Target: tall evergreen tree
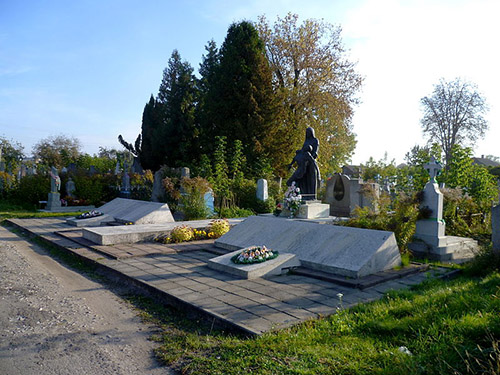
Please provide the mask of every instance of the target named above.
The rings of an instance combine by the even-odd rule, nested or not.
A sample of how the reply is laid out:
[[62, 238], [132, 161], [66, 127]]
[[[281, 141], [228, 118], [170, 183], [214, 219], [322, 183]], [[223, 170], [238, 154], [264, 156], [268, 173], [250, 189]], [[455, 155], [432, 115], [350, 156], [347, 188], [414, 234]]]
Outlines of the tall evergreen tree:
[[163, 78], [160, 86], [156, 104], [161, 115], [160, 125], [156, 135], [156, 141], [161, 144], [163, 158], [160, 162], [173, 166], [178, 166], [191, 162], [193, 158], [197, 159], [199, 151], [198, 141], [199, 137], [199, 131], [195, 125], [195, 109], [197, 97], [196, 79], [193, 74], [193, 69], [189, 63], [181, 60], [180, 55], [177, 50], [174, 50], [163, 73]]
[[[270, 140], [272, 129], [277, 119], [275, 100], [272, 85], [272, 74], [265, 55], [264, 46], [255, 28], [250, 22], [244, 21], [230, 25], [226, 38], [220, 49], [220, 61], [214, 73], [214, 80], [208, 88], [206, 100], [207, 112], [210, 116], [213, 135], [225, 136], [229, 144], [233, 144], [236, 139], [242, 140], [244, 151], [249, 167], [263, 164], [258, 160], [267, 158], [274, 160], [273, 153], [280, 150], [273, 149]], [[215, 66], [214, 62], [210, 60], [210, 67]]]
[[149, 102], [145, 105], [142, 118], [142, 126], [141, 131], [142, 137], [142, 141], [140, 157], [140, 161], [143, 168], [155, 171], [159, 169], [165, 157], [160, 135], [162, 123], [162, 116], [158, 105], [153, 95], [152, 94]]

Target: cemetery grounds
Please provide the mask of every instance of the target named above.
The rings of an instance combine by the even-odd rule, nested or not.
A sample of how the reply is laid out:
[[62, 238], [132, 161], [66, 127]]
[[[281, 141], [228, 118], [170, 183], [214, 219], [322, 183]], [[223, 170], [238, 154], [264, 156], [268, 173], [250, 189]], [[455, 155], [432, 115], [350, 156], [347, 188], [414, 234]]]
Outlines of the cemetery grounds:
[[[408, 290], [389, 292], [380, 300], [342, 310], [342, 297], [339, 296], [339, 308], [336, 314], [315, 319], [278, 331], [252, 337], [223, 330], [209, 321], [191, 316], [138, 294], [129, 294], [124, 298], [132, 304], [145, 322], [158, 326], [152, 338], [158, 345], [155, 350], [157, 358], [168, 367], [184, 374], [239, 374], [246, 373], [271, 374], [500, 374], [500, 286], [499, 259], [491, 254], [487, 246], [472, 264], [457, 267], [463, 272], [451, 280], [439, 280], [430, 278]], [[97, 277], [93, 271], [73, 257], [54, 248], [47, 248], [51, 255], [63, 264], [93, 278], [110, 288], [110, 282]], [[21, 210], [17, 207], [1, 205], [0, 220], [8, 218], [44, 217], [48, 214]]]

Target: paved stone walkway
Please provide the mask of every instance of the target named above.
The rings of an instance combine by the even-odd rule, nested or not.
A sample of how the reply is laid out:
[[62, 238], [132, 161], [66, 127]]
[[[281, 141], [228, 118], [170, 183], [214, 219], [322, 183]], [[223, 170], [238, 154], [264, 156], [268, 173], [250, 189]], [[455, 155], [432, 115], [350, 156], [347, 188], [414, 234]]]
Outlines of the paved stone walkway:
[[[302, 275], [284, 275], [252, 280], [245, 280], [209, 269], [205, 263], [216, 254], [211, 241], [196, 244], [166, 245], [155, 243], [139, 243], [127, 245], [106, 246], [108, 251], [99, 251], [92, 246], [88, 247], [72, 240], [70, 235], [62, 236], [55, 232], [75, 231], [75, 227], [69, 227], [61, 218], [45, 218], [43, 219], [10, 219], [10, 223], [55, 245], [93, 262], [104, 268], [109, 272], [153, 292], [168, 302], [182, 307], [200, 312], [242, 331], [253, 334], [261, 334], [268, 331], [286, 327], [311, 318], [335, 313], [339, 308], [348, 308], [357, 304], [380, 299], [386, 291], [404, 289], [420, 283], [428, 278], [441, 276], [450, 271], [442, 268], [435, 268], [428, 271], [390, 280], [362, 290], [348, 287]], [[130, 256], [115, 256], [119, 252], [128, 253]], [[342, 302], [338, 297], [342, 293]]]

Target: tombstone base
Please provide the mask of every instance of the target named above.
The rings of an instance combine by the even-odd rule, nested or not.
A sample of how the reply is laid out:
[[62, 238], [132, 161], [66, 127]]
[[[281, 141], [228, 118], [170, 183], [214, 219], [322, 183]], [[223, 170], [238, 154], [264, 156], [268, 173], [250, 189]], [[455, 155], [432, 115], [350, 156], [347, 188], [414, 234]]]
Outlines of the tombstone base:
[[[308, 219], [329, 218], [330, 212], [330, 205], [321, 203], [321, 201], [317, 200], [312, 200], [310, 201], [304, 201], [300, 206], [298, 211], [294, 217], [300, 219]], [[280, 216], [285, 217], [291, 217], [291, 212], [285, 208], [281, 213]]]
[[46, 210], [52, 211], [51, 210], [62, 208], [61, 207], [60, 193], [52, 192], [51, 191], [48, 195], [48, 198], [46, 206]]
[[408, 247], [414, 256], [421, 258], [447, 263], [463, 263], [469, 261], [477, 255], [479, 251], [479, 247], [478, 242], [470, 238], [450, 236], [439, 237], [439, 245], [434, 245], [428, 241], [417, 238], [415, 242], [410, 243]]

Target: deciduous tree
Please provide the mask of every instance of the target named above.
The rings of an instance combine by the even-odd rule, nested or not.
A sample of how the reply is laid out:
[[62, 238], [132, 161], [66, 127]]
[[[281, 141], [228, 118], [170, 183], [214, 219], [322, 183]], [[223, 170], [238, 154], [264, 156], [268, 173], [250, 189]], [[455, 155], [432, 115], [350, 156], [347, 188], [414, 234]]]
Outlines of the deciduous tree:
[[260, 35], [266, 46], [266, 52], [273, 71], [273, 83], [284, 107], [285, 117], [281, 132], [289, 146], [289, 156], [293, 155], [293, 150], [300, 147], [303, 140], [305, 128], [313, 126], [320, 141], [320, 155], [318, 162], [323, 173], [336, 169], [348, 160], [355, 147], [355, 138], [352, 128], [351, 120], [354, 106], [357, 102], [356, 95], [362, 84], [362, 78], [355, 70], [355, 64], [348, 59], [341, 38], [341, 28], [322, 21], [309, 19], [298, 25], [298, 15], [289, 13], [285, 18], [278, 17], [276, 23], [271, 27], [265, 17], [261, 16], [257, 25]]
[[421, 102], [423, 113], [423, 117], [421, 121], [423, 131], [430, 141], [437, 142], [440, 144], [444, 153], [446, 166], [448, 168], [452, 153], [453, 146], [456, 144], [463, 146], [468, 145], [473, 145], [475, 141], [483, 137], [488, 128], [488, 124], [484, 116], [489, 109], [484, 98], [479, 92], [475, 84], [457, 78], [451, 81], [440, 80], [439, 84], [435, 85], [432, 96], [422, 98]]
[[32, 151], [35, 160], [39, 160], [41, 165], [47, 168], [54, 166], [57, 168], [61, 168], [66, 166], [71, 163], [76, 163], [81, 153], [81, 142], [78, 138], [62, 135], [50, 136], [41, 140], [34, 145]]

